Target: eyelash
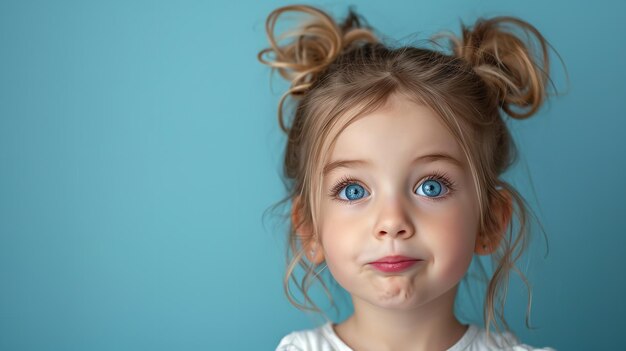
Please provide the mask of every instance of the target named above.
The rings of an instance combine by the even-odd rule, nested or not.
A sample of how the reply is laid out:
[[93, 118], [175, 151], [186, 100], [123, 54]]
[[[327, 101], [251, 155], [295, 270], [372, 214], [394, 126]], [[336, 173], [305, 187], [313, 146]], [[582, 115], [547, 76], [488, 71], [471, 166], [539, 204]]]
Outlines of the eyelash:
[[[434, 173], [428, 176], [419, 183], [419, 187], [425, 182], [429, 180], [435, 180], [439, 181], [444, 184], [448, 191], [444, 196], [434, 197], [425, 197], [431, 201], [438, 201], [446, 198], [456, 191], [456, 185], [454, 181], [444, 172], [435, 171]], [[351, 203], [359, 200], [344, 200], [338, 198], [339, 192], [346, 186], [355, 183], [360, 183], [360, 181], [350, 176], [344, 176], [332, 187], [329, 196], [330, 196], [337, 201]]]

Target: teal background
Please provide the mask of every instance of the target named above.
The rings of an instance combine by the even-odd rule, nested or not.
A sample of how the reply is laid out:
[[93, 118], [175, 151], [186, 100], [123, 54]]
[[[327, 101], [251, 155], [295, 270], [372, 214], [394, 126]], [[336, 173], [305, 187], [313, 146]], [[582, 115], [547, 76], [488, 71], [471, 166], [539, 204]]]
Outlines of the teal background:
[[[257, 62], [256, 53], [267, 45], [263, 24], [269, 12], [287, 1], [72, 1], [0, 1], [0, 350], [273, 350], [282, 336], [293, 330], [313, 327], [319, 322], [290, 306], [282, 291], [284, 224], [264, 211], [284, 196], [280, 179], [284, 138], [277, 125], [276, 105], [287, 84], [275, 74], [270, 88], [269, 69]], [[626, 180], [623, 106], [626, 96], [624, 1], [509, 1], [447, 0], [443, 1], [359, 1], [356, 8], [376, 29], [397, 40], [423, 39], [439, 30], [459, 31], [459, 19], [469, 24], [479, 16], [516, 15], [535, 25], [554, 46], [566, 63], [570, 79], [568, 87], [561, 64], [551, 51], [555, 84], [563, 95], [549, 101], [534, 118], [510, 124], [523, 157], [508, 175], [528, 200], [547, 232], [548, 246], [538, 231], [531, 252], [518, 264], [533, 284], [532, 331], [523, 326], [527, 296], [519, 277], [513, 273], [505, 311], [511, 327], [524, 343], [563, 350], [620, 349], [626, 311], [626, 275], [622, 272], [626, 243], [624, 228]], [[351, 1], [312, 1], [342, 19]], [[334, 319], [344, 319], [351, 309], [344, 300], [340, 314]], [[322, 305], [324, 295], [315, 293]]]

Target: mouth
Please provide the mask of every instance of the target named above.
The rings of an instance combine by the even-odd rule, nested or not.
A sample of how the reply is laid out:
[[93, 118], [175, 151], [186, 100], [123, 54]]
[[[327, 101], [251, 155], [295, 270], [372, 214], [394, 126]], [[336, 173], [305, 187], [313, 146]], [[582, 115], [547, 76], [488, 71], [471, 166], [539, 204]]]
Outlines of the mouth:
[[404, 256], [400, 255], [395, 255], [393, 256], [387, 256], [372, 262], [370, 262], [371, 264], [378, 263], [396, 263], [410, 261], [421, 261], [421, 259], [417, 258]]
[[369, 263], [372, 267], [380, 271], [385, 272], [400, 272], [406, 270], [424, 260], [416, 258], [411, 257], [401, 256], [388, 256], [380, 259], [376, 261]]

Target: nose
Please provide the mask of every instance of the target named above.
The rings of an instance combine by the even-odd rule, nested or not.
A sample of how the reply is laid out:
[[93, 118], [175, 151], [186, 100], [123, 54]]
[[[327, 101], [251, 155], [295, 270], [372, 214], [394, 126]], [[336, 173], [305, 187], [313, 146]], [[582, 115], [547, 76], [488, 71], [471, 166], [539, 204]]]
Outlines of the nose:
[[376, 225], [375, 234], [378, 239], [382, 239], [386, 237], [401, 239], [407, 239], [411, 237], [415, 234], [415, 227], [412, 221], [409, 207], [402, 204], [401, 201], [393, 201], [393, 203], [389, 202], [382, 207], [384, 207], [379, 213]]

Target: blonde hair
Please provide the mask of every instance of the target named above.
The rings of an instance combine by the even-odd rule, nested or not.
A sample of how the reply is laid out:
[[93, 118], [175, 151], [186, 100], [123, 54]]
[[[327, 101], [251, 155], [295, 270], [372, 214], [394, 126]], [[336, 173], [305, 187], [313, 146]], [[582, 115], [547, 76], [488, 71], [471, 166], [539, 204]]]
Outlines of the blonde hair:
[[[304, 223], [311, 224], [314, 233], [318, 233], [323, 166], [338, 135], [357, 118], [382, 106], [392, 93], [402, 93], [419, 103], [433, 108], [457, 140], [467, 159], [477, 192], [480, 212], [479, 233], [492, 232], [500, 223], [489, 208], [507, 202], [498, 188], [506, 189], [517, 206], [513, 209], [520, 223], [519, 232], [514, 236], [511, 222], [497, 250], [491, 255], [494, 271], [489, 283], [484, 308], [484, 323], [488, 334], [493, 320], [498, 329], [497, 317], [510, 330], [503, 316], [503, 311], [510, 270], [518, 272], [529, 290], [529, 310], [532, 294], [526, 278], [514, 264], [528, 246], [528, 210], [524, 199], [512, 186], [499, 178], [517, 158], [516, 147], [500, 114], [500, 109], [515, 119], [525, 119], [537, 112], [548, 95], [546, 87], [549, 77], [548, 43], [535, 27], [517, 18], [504, 16], [477, 20], [472, 28], [461, 24], [462, 34], [459, 39], [452, 34], [441, 33], [431, 38], [430, 43], [437, 44], [438, 39], [449, 38], [451, 53], [410, 46], [394, 48], [384, 44], [370, 27], [351, 8], [343, 23], [336, 23], [328, 14], [312, 6], [294, 5], [278, 8], [268, 15], [266, 26], [270, 47], [259, 52], [258, 59], [292, 83], [278, 103], [278, 118], [280, 127], [288, 136], [283, 167], [288, 195], [275, 206], [297, 197], [301, 200], [292, 204], [302, 212], [301, 222], [289, 226], [284, 292], [291, 303], [300, 309], [322, 312], [306, 293], [314, 278], [320, 282], [332, 303], [332, 297], [325, 283], [315, 272], [315, 266], [305, 258], [302, 240], [294, 230]], [[278, 17], [285, 12], [298, 12], [312, 18], [275, 40], [274, 31]], [[535, 37], [539, 44], [539, 58], [534, 57], [532, 48], [512, 32], [516, 28]], [[290, 96], [297, 104], [289, 124], [284, 119], [284, 101]], [[291, 279], [304, 296], [304, 304], [296, 301], [289, 286]], [[300, 282], [295, 276], [295, 269], [299, 264], [305, 271]], [[282, 45], [277, 42], [289, 38], [294, 39]]]

